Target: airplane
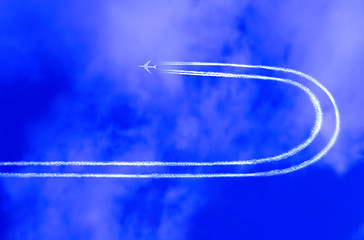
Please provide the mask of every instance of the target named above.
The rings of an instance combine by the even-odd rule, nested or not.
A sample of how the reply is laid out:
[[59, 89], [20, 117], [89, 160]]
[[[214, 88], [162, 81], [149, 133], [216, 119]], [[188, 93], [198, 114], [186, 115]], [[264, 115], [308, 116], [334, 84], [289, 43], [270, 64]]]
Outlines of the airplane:
[[149, 69], [149, 68], [153, 68], [156, 69], [156, 65], [152, 66], [149, 66], [149, 63], [152, 61], [150, 60], [143, 65], [139, 66], [140, 67], [144, 68], [145, 70], [151, 74], [150, 70]]

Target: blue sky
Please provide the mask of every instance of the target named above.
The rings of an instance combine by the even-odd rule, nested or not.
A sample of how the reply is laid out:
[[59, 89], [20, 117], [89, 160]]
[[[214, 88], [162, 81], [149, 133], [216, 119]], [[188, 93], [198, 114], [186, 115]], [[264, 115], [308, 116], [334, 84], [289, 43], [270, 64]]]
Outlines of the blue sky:
[[[338, 1], [208, 1], [97, 1], [4, 1], [0, 2], [0, 105], [0, 150], [3, 161], [207, 161], [246, 159], [278, 154], [301, 142], [309, 133], [314, 121], [314, 111], [306, 96], [297, 89], [278, 83], [229, 79], [171, 76], [156, 70], [151, 75], [136, 67], [149, 59], [158, 65], [161, 61], [204, 61], [269, 65], [292, 68], [312, 75], [328, 88], [336, 99], [342, 120], [341, 131], [337, 142], [327, 155], [314, 165], [287, 175], [263, 178], [214, 179], [66, 179], [0, 178], [1, 239], [282, 239], [337, 239], [364, 240], [364, 166], [362, 161], [364, 152], [363, 87], [364, 33], [362, 29], [364, 18], [364, 5], [360, 0]], [[324, 96], [319, 95], [324, 113], [324, 126], [317, 139], [307, 151], [276, 166], [288, 166], [307, 159], [328, 141], [334, 128], [332, 107]], [[1, 171], [26, 172], [38, 171], [115, 172], [125, 173], [141, 171], [137, 168], [122, 168], [2, 167]], [[182, 172], [179, 168], [154, 168], [149, 171]], [[227, 170], [248, 171], [252, 169], [234, 167]], [[262, 170], [265, 166], [257, 166], [253, 170]]]

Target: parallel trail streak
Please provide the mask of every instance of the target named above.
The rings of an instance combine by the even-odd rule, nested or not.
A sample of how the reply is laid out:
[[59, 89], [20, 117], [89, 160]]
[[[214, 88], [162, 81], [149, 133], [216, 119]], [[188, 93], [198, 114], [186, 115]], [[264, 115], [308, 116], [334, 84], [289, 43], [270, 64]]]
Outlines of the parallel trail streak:
[[[233, 78], [255, 79], [275, 81], [286, 83], [297, 87], [306, 92], [314, 106], [316, 117], [315, 125], [312, 129], [309, 137], [301, 144], [284, 153], [271, 157], [256, 159], [229, 161], [201, 162], [160, 162], [156, 161], [148, 162], [89, 162], [81, 161], [65, 162], [61, 161], [43, 162], [29, 162], [25, 161], [13, 162], [1, 162], [0, 166], [146, 166], [202, 166], [237, 165], [252, 165], [281, 160], [292, 156], [303, 150], [314, 140], [321, 128], [322, 122], [322, 111], [318, 99], [308, 88], [297, 82], [287, 79], [259, 75], [239, 74], [216, 72], [192, 71], [168, 69], [170, 70], [164, 70], [164, 73], [181, 75], [214, 77]], [[173, 174], [169, 173], [141, 174], [101, 174], [79, 173], [0, 173], [0, 176], [7, 177], [81, 177], [104, 178], [202, 178], [225, 177], [243, 177], [266, 176], [281, 175], [301, 169], [317, 161], [326, 154], [336, 141], [340, 128], [340, 119], [338, 109], [334, 99], [330, 92], [316, 80], [310, 76], [300, 72], [290, 69], [266, 66], [218, 63], [190, 62], [166, 62], [162, 65], [171, 66], [221, 66], [246, 68], [263, 69], [291, 73], [307, 79], [313, 83], [326, 93], [333, 105], [335, 112], [336, 121], [335, 130], [333, 135], [326, 146], [316, 155], [312, 158], [292, 167], [262, 172], [244, 173], [219, 173], [197, 174]]]

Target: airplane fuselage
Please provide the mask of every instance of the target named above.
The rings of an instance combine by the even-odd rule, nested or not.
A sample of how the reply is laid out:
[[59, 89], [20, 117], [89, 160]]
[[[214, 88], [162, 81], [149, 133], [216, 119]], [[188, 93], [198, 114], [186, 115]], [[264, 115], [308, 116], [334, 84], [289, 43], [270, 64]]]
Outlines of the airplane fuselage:
[[156, 69], [156, 65], [152, 66], [149, 66], [150, 61], [149, 61], [143, 65], [139, 66], [140, 67], [144, 68], [147, 72], [151, 73], [149, 69], [152, 68]]

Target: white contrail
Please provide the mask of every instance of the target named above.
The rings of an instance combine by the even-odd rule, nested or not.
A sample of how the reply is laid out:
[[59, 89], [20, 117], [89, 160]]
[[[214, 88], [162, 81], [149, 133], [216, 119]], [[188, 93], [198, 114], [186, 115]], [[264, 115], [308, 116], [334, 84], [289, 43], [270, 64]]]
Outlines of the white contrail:
[[[316, 114], [316, 121], [309, 137], [301, 144], [282, 154], [271, 157], [256, 159], [232, 161], [198, 162], [160, 162], [156, 161], [150, 162], [85, 162], [81, 161], [67, 162], [60, 161], [46, 162], [28, 162], [24, 161], [18, 162], [1, 162], [0, 166], [98, 166], [205, 166], [228, 165], [251, 165], [281, 160], [287, 158], [296, 154], [311, 144], [321, 128], [322, 122], [322, 113], [319, 102], [315, 95], [306, 87], [301, 84], [289, 79], [285, 79], [260, 75], [238, 74], [215, 72], [192, 71], [178, 70], [165, 70], [166, 73], [172, 74], [200, 76], [236, 78], [256, 79], [278, 81], [293, 85], [305, 91], [309, 96], [314, 106]], [[312, 158], [292, 167], [262, 172], [244, 173], [220, 173], [198, 174], [165, 174], [161, 173], [149, 174], [110, 174], [54, 173], [0, 173], [0, 176], [7, 177], [81, 177], [110, 178], [201, 178], [224, 177], [243, 177], [279, 175], [295, 171], [314, 163], [324, 156], [334, 144], [337, 138], [340, 128], [340, 119], [338, 109], [334, 99], [329, 91], [315, 79], [310, 76], [295, 70], [284, 68], [256, 65], [231, 64], [221, 63], [189, 62], [166, 62], [162, 65], [177, 66], [175, 65], [212, 66], [222, 66], [248, 68], [265, 69], [282, 72], [292, 73], [308, 80], [315, 84], [326, 93], [333, 105], [335, 112], [336, 121], [335, 130], [333, 135], [326, 146], [317, 154]]]
[[[48, 178], [214, 178], [218, 177], [221, 178], [226, 177], [224, 178], [231, 177], [252, 177], [259, 176], [254, 173], [235, 174], [229, 173], [222, 173], [200, 174], [165, 174], [161, 173], [145, 174], [109, 174], [87, 173], [0, 173], [0, 177], [20, 177], [25, 178], [29, 177]], [[278, 175], [276, 174], [270, 174], [273, 175]]]
[[181, 70], [165, 70], [166, 73], [179, 74], [186, 75], [207, 76], [224, 77], [245, 78], [280, 81], [300, 88], [308, 94], [314, 106], [316, 117], [315, 123], [310, 135], [304, 142], [288, 151], [284, 153], [275, 156], [257, 159], [230, 161], [200, 162], [160, 162], [156, 161], [142, 162], [129, 162], [125, 161], [111, 162], [98, 162], [76, 161], [65, 162], [63, 161], [41, 162], [28, 161], [10, 162], [0, 162], [0, 166], [206, 166], [229, 165], [253, 165], [268, 162], [281, 160], [294, 155], [308, 146], [314, 139], [318, 133], [322, 125], [322, 111], [317, 97], [306, 87], [301, 84], [288, 79], [279, 78], [254, 75], [208, 72], [187, 71]]
[[175, 70], [165, 70], [168, 73], [188, 75], [207, 76], [229, 77], [238, 78], [247, 78], [280, 81], [298, 87], [308, 94], [314, 106], [316, 114], [316, 121], [309, 137], [301, 144], [284, 153], [275, 156], [257, 159], [230, 161], [200, 162], [159, 162], [155, 161], [145, 162], [88, 162], [84, 161], [68, 162], [57, 161], [47, 162], [31, 162], [27, 161], [15, 162], [0, 162], [0, 166], [66, 166], [76, 166], [74, 165], [83, 166], [205, 166], [228, 165], [251, 165], [280, 160], [287, 158], [296, 154], [300, 151], [308, 146], [314, 139], [320, 130], [322, 123], [322, 113], [319, 102], [315, 95], [306, 87], [301, 84], [288, 79], [284, 79], [272, 77], [253, 75], [222, 73], [189, 71]]

